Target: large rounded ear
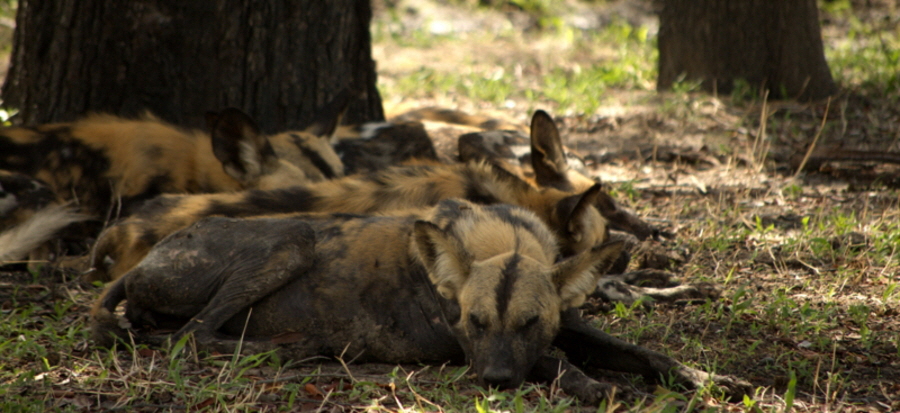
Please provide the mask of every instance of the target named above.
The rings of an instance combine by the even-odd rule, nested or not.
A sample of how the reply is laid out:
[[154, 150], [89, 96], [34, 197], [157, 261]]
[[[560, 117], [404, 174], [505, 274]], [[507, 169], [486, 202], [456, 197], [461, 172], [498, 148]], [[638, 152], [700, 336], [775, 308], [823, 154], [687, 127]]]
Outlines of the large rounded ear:
[[349, 88], [344, 88], [328, 103], [317, 111], [313, 123], [304, 130], [315, 136], [328, 138], [331, 144], [335, 144], [335, 133], [342, 119], [348, 108], [352, 98], [357, 97], [359, 93]]
[[[584, 192], [564, 198], [558, 202], [556, 207], [557, 221], [561, 226], [562, 235], [564, 239], [564, 249], [568, 246], [576, 246], [589, 241], [590, 245], [584, 245], [583, 249], [592, 247], [594, 242], [602, 242], [605, 238], [607, 229], [605, 223], [594, 206], [602, 190], [602, 184], [596, 184]], [[580, 250], [563, 251], [565, 255], [578, 254]], [[603, 221], [602, 226], [599, 221]]]
[[457, 238], [449, 234], [433, 223], [421, 220], [414, 223], [414, 236], [419, 255], [428, 273], [429, 278], [441, 295], [448, 299], [456, 300], [458, 294], [461, 287], [465, 282], [469, 274], [472, 261], [471, 257]]
[[562, 190], [572, 190], [572, 185], [567, 176], [568, 165], [558, 129], [550, 116], [542, 110], [538, 110], [533, 114], [531, 125], [531, 160], [536, 182], [541, 187], [551, 187]]
[[558, 289], [562, 305], [561, 310], [580, 306], [584, 301], [587, 295], [593, 292], [599, 277], [606, 273], [620, 255], [624, 247], [624, 241], [612, 241], [599, 245], [586, 252], [561, 261], [554, 266], [554, 281]]
[[267, 137], [260, 133], [259, 129], [253, 119], [248, 115], [236, 108], [227, 108], [220, 112], [207, 112], [206, 117], [207, 125], [210, 131], [212, 143], [213, 153], [222, 164], [224, 169], [228, 175], [245, 184], [254, 182], [263, 175], [270, 173], [279, 167], [278, 159]]

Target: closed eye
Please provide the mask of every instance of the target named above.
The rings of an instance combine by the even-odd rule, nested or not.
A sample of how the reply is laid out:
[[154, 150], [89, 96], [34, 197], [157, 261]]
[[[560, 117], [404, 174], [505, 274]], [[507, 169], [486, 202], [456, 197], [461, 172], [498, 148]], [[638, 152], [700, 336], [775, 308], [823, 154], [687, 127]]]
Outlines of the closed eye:
[[537, 315], [530, 318], [519, 328], [521, 331], [525, 331], [530, 329], [534, 327], [538, 322], [540, 318]]
[[469, 318], [469, 322], [470, 326], [475, 330], [473, 331], [480, 333], [485, 331], [487, 326], [485, 322], [482, 322], [480, 318], [474, 314], [470, 314]]

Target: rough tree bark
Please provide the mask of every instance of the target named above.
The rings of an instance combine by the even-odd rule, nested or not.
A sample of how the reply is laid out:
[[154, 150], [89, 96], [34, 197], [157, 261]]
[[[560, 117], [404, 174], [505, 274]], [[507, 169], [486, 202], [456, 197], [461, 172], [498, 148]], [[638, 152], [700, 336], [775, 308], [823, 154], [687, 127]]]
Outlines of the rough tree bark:
[[664, 0], [660, 14], [658, 90], [668, 90], [677, 79], [701, 80], [705, 90], [730, 93], [735, 79], [744, 79], [752, 86], [768, 89], [772, 97], [806, 100], [823, 98], [836, 93], [836, 87], [824, 57], [816, 0]]
[[310, 122], [314, 111], [331, 99], [341, 88], [353, 85], [362, 96], [351, 104], [345, 120], [355, 122], [384, 119], [381, 102], [375, 86], [376, 75], [371, 53], [369, 25], [372, 14], [370, 0], [221, 0], [199, 1], [167, 0], [20, 0], [9, 74], [2, 90], [4, 105], [19, 109], [22, 123], [30, 124], [69, 120], [90, 111], [103, 111], [129, 116], [148, 110], [169, 121], [186, 126], [203, 127], [203, 113], [232, 105], [247, 111], [266, 130], [303, 127]]

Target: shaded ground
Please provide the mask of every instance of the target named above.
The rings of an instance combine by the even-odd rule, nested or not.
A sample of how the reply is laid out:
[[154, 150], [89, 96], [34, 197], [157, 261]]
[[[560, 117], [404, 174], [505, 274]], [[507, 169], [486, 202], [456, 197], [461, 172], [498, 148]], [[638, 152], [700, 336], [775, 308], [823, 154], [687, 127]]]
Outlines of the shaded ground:
[[[783, 411], [789, 403], [797, 411], [900, 411], [900, 273], [896, 257], [900, 239], [900, 172], [896, 164], [874, 161], [823, 162], [816, 170], [796, 175], [796, 161], [821, 133], [817, 148], [832, 152], [855, 150], [900, 153], [900, 93], [853, 83], [831, 101], [806, 104], [764, 102], [756, 96], [714, 97], [687, 92], [657, 95], [650, 85], [605, 90], [602, 104], [589, 116], [557, 111], [552, 101], [538, 103], [555, 114], [569, 145], [624, 203], [652, 222], [676, 235], [659, 243], [673, 254], [670, 268], [682, 282], [711, 282], [721, 287], [723, 298], [701, 304], [661, 304], [629, 307], [594, 301], [585, 306], [586, 314], [606, 330], [694, 365], [747, 378], [758, 388], [757, 403], [723, 405], [715, 395], [701, 393], [690, 399], [625, 376], [598, 372], [604, 379], [645, 392], [646, 398], [617, 406], [619, 410], [680, 411], [703, 407], [732, 411]], [[497, 410], [517, 410], [517, 396], [529, 410], [596, 410], [576, 405], [552, 386], [536, 386], [505, 393], [480, 390], [460, 367], [349, 365], [313, 360], [283, 369], [268, 359], [195, 358], [146, 348], [112, 355], [89, 348], [83, 329], [84, 317], [97, 291], [58, 274], [32, 275], [20, 273], [0, 273], [0, 350], [9, 355], [0, 367], [0, 399], [3, 409], [53, 407], [81, 411], [116, 409], [126, 402], [139, 411], [223, 409], [314, 411], [387, 410], [473, 410], [478, 403]], [[410, 40], [377, 42], [374, 51], [385, 89], [422, 70], [496, 73], [502, 62], [521, 62], [513, 75], [521, 88], [540, 86], [534, 77], [557, 67], [567, 70], [612, 58], [614, 51], [602, 45], [587, 51], [528, 34], [492, 42]], [[541, 22], [522, 10], [475, 10], [423, 0], [409, 1], [392, 10], [383, 4], [375, 25], [405, 24], [401, 32], [479, 33], [512, 27], [527, 33]], [[525, 125], [534, 103], [512, 98], [500, 105], [451, 93], [410, 97], [386, 96], [388, 112], [435, 104], [496, 115]], [[587, 7], [579, 3], [562, 18], [572, 24], [601, 30], [609, 22], [622, 20], [655, 30], [650, 1], [612, 1]], [[855, 19], [881, 26], [886, 33], [897, 33], [897, 6], [890, 1], [853, 2]], [[824, 15], [826, 48], [846, 40], [853, 19]], [[438, 147], [452, 153], [453, 141], [438, 136]]]

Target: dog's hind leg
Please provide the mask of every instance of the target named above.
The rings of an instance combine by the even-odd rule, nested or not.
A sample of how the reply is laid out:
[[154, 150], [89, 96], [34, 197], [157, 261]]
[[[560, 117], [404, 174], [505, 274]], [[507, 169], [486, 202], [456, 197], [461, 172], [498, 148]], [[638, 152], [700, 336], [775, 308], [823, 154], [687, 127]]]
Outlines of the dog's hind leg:
[[553, 343], [565, 352], [570, 361], [582, 366], [639, 374], [648, 379], [656, 381], [668, 376], [674, 378], [675, 382], [688, 388], [699, 388], [711, 383], [720, 387], [734, 400], [741, 400], [742, 396], [752, 394], [752, 386], [746, 381], [730, 376], [712, 374], [686, 366], [670, 357], [654, 351], [623, 341], [590, 326], [581, 317], [575, 309], [563, 312], [562, 328]]
[[127, 287], [126, 317], [133, 323], [153, 324], [154, 319], [185, 319], [174, 339], [193, 332], [199, 344], [216, 336], [216, 332], [231, 318], [281, 287], [314, 265], [315, 247], [315, 232], [308, 224], [300, 220], [280, 219], [237, 219], [216, 217], [205, 219], [168, 237], [158, 244], [142, 262], [123, 277]]
[[204, 337], [212, 337], [216, 331], [227, 321], [257, 301], [283, 286], [293, 275], [303, 271], [303, 267], [312, 265], [312, 259], [305, 254], [302, 248], [293, 243], [289, 243], [279, 250], [272, 253], [261, 267], [244, 272], [228, 274], [226, 280], [204, 308], [179, 330], [176, 338], [192, 331], [199, 342]]

